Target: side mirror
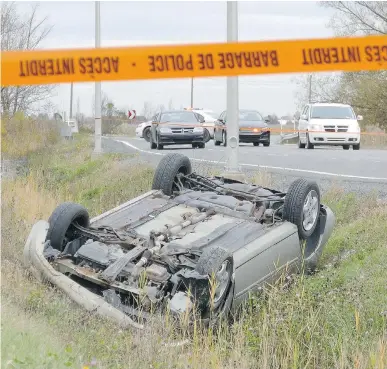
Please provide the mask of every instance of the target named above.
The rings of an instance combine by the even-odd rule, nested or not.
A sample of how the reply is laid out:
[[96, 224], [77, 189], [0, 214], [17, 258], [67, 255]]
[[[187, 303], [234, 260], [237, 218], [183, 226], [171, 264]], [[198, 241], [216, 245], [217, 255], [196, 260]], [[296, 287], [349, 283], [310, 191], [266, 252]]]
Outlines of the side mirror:
[[307, 115], [304, 114], [300, 116], [300, 119], [304, 120], [308, 120], [308, 119]]
[[205, 123], [205, 120], [204, 119], [200, 119], [199, 123], [200, 122], [201, 123]]
[[363, 120], [363, 116], [362, 115], [358, 115], [357, 118], [358, 121], [362, 121]]
[[268, 124], [269, 122], [270, 124], [270, 119], [266, 118], [265, 117], [264, 122]]
[[223, 124], [224, 124], [224, 120], [222, 119], [218, 119], [219, 122]]

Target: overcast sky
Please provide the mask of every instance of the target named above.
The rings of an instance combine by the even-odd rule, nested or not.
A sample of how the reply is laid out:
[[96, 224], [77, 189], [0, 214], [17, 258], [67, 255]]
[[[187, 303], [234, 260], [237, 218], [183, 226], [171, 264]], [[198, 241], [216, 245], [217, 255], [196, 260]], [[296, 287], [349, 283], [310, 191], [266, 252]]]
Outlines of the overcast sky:
[[[226, 1], [185, 1], [165, 2], [133, 1], [121, 2], [110, 1], [101, 3], [101, 46], [120, 46], [138, 44], [214, 42], [226, 42]], [[330, 9], [323, 8], [316, 2], [277, 2], [239, 2], [239, 41], [332, 37], [334, 32], [326, 26], [332, 14]], [[47, 17], [53, 29], [40, 47], [45, 48], [94, 47], [94, 1], [40, 2], [39, 17]], [[102, 90], [120, 108], [134, 108], [140, 113], [145, 101], [167, 106], [171, 99], [175, 108], [190, 106], [190, 79], [180, 79], [179, 80], [102, 82]], [[276, 113], [282, 115], [295, 112], [295, 91], [297, 87], [292, 81], [296, 75], [289, 75], [240, 77], [240, 108], [258, 109], [262, 114]], [[194, 79], [194, 106], [220, 112], [226, 108], [226, 78]], [[86, 83], [74, 84], [74, 114], [77, 108], [77, 99], [80, 98], [80, 111], [91, 115], [94, 92], [94, 84]], [[62, 110], [69, 111], [70, 85], [65, 84], [58, 87], [52, 100]], [[19, 9], [26, 12], [33, 2], [18, 2]]]

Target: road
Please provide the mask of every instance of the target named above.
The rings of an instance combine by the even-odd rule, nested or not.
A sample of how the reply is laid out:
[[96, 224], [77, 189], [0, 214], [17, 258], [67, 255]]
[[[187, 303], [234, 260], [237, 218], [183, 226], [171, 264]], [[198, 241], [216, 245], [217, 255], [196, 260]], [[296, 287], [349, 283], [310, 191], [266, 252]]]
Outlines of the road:
[[[274, 180], [286, 188], [290, 181], [298, 177], [315, 178], [323, 187], [332, 186], [332, 183], [355, 192], [368, 193], [374, 190], [378, 193], [380, 197], [387, 198], [387, 151], [383, 150], [362, 149], [358, 151], [350, 150], [346, 151], [339, 147], [317, 147], [313, 150], [300, 149], [295, 145], [280, 145], [278, 136], [272, 136], [272, 143], [270, 147], [255, 147], [250, 144], [240, 144], [239, 153], [239, 158], [242, 169], [248, 172], [261, 172], [270, 173]], [[190, 145], [174, 146], [166, 146], [163, 151], [150, 150], [149, 143], [142, 139], [124, 137], [104, 138], [104, 147], [106, 151], [123, 152], [138, 152], [150, 162], [157, 164], [161, 157], [169, 152], [181, 152], [197, 163], [223, 166], [226, 158], [226, 148], [222, 146], [215, 146], [213, 141], [208, 142], [205, 149], [192, 149]]]

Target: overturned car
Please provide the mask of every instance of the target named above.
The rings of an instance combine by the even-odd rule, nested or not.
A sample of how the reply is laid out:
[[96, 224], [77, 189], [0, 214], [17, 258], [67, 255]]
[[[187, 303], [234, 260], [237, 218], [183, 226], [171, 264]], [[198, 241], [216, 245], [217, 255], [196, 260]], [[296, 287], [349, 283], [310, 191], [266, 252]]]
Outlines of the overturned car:
[[166, 309], [176, 316], [194, 307], [204, 321], [212, 320], [235, 310], [250, 294], [263, 286], [274, 282], [284, 273], [313, 272], [324, 247], [334, 228], [335, 216], [328, 207], [320, 203], [320, 190], [315, 182], [302, 179], [294, 180], [286, 193], [221, 177], [205, 177], [193, 172], [189, 158], [174, 152], [163, 157], [155, 172], [152, 190], [91, 220], [85, 207], [69, 202], [58, 205], [48, 220], [35, 223], [26, 243], [24, 252], [25, 262], [34, 274], [56, 285], [86, 309], [114, 319], [124, 325], [142, 328], [142, 320]]

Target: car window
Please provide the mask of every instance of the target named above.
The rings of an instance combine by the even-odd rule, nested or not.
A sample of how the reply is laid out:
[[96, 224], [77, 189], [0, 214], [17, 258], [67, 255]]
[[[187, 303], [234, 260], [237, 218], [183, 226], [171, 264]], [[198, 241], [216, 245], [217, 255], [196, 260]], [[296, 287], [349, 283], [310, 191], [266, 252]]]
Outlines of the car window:
[[204, 112], [204, 115], [209, 117], [213, 119], [217, 119], [219, 115], [217, 113], [211, 112]]
[[311, 118], [316, 119], [355, 119], [355, 115], [351, 107], [347, 106], [313, 106], [311, 112]]
[[161, 114], [160, 123], [175, 122], [179, 122], [196, 123], [197, 119], [195, 113], [188, 111], [186, 111], [182, 112], [179, 111], [175, 112], [166, 112]]
[[262, 121], [263, 119], [261, 115], [256, 111], [240, 111], [239, 114], [239, 120], [242, 121]]
[[204, 118], [203, 115], [197, 113], [197, 119], [198, 121], [202, 121], [206, 119]]

